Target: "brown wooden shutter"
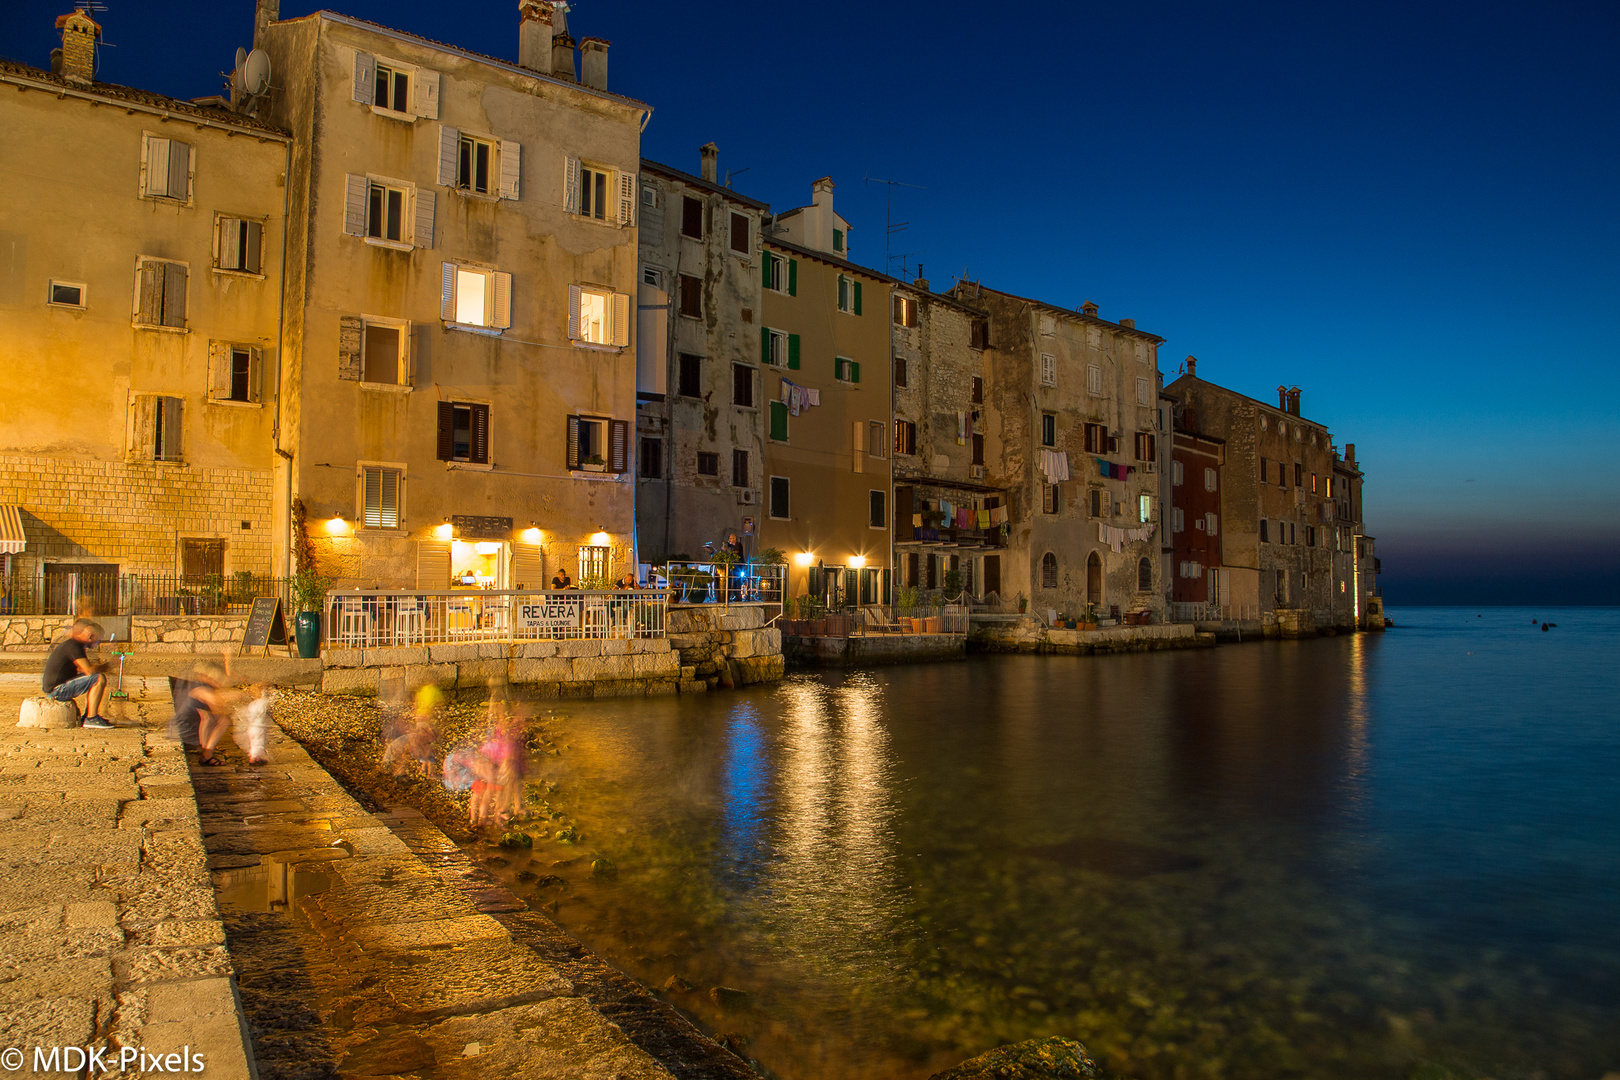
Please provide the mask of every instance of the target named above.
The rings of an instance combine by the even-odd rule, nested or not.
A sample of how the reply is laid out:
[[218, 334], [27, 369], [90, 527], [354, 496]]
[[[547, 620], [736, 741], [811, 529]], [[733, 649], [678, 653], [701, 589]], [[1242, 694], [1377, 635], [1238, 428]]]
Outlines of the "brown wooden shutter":
[[137, 281], [137, 321], [143, 324], [152, 325], [159, 324], [161, 316], [162, 286], [163, 263], [145, 262], [139, 266]]
[[628, 462], [629, 422], [624, 420], [611, 420], [610, 458], [609, 471], [620, 475], [627, 470]]
[[580, 466], [579, 430], [580, 418], [575, 415], [567, 416], [566, 451], [566, 468], [570, 470], [578, 470]]
[[489, 405], [472, 405], [470, 407], [471, 446], [470, 461], [487, 465], [489, 461]]
[[424, 540], [418, 542], [418, 553], [416, 579], [416, 587], [420, 589], [443, 590], [450, 588], [451, 554], [451, 541]]
[[164, 267], [164, 275], [162, 309], [162, 325], [184, 328], [186, 324], [186, 298], [187, 270], [184, 265], [177, 263], [167, 263]]
[[339, 338], [338, 379], [350, 381], [360, 381], [362, 377], [362, 343], [364, 327], [363, 318], [343, 315], [340, 319]]
[[450, 402], [440, 400], [437, 404], [437, 459], [445, 461], [454, 460], [454, 405]]

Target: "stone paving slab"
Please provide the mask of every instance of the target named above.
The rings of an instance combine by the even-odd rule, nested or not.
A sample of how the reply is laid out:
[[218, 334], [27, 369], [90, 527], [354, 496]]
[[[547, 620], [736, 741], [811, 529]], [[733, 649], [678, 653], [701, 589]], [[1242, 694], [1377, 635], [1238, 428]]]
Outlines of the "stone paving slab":
[[[31, 1072], [34, 1047], [99, 1047], [114, 1066], [122, 1046], [167, 1056], [185, 1047], [204, 1056], [206, 1076], [246, 1080], [255, 1074], [201, 837], [196, 806], [181, 750], [165, 738], [169, 700], [125, 703], [123, 726], [110, 730], [15, 728], [20, 702], [38, 691], [37, 665], [30, 675], [0, 675], [0, 1046], [22, 1048]], [[137, 1062], [130, 1071], [88, 1069], [96, 1079], [144, 1075]], [[83, 1068], [59, 1075], [86, 1076]]]

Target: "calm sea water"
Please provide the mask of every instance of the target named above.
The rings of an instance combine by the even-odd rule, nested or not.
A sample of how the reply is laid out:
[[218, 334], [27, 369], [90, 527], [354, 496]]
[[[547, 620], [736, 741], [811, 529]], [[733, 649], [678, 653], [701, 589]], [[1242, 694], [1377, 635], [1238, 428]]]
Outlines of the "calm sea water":
[[[653, 986], [678, 975], [697, 989], [669, 997], [711, 1030], [746, 1036], [749, 1053], [777, 1077], [920, 1078], [1001, 1043], [1055, 1033], [1080, 1038], [1114, 1074], [1144, 1077], [1599, 1077], [1620, 1064], [1620, 609], [1396, 609], [1390, 633], [1112, 657], [983, 657], [960, 663], [790, 678], [778, 686], [698, 697], [568, 707], [554, 803], [579, 822], [582, 847], [547, 846], [504, 870], [562, 874], [557, 919], [596, 951]], [[714, 985], [747, 991], [748, 1006], [723, 1012], [704, 995]], [[593, 855], [618, 864], [616, 878], [590, 876]]]

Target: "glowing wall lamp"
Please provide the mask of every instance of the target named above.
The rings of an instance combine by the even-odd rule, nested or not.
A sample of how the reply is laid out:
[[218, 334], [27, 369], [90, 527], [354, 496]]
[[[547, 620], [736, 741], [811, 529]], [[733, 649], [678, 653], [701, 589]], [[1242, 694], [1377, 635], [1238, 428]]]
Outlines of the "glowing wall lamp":
[[324, 528], [328, 535], [335, 536], [345, 535], [349, 530], [348, 524], [341, 514], [337, 514], [325, 523]]
[[794, 555], [794, 562], [796, 566], [803, 567], [808, 567], [812, 565], [814, 561], [814, 555], [810, 552], [799, 552]]
[[531, 527], [526, 529], [522, 533], [522, 538], [525, 543], [536, 544], [540, 543], [542, 537], [541, 530], [537, 527]]
[[866, 563], [866, 558], [864, 555], [857, 554], [850, 556], [849, 564], [852, 568], [859, 569], [864, 567]]
[[453, 525], [447, 520], [442, 524], [435, 527], [434, 534], [437, 539], [444, 540], [448, 540], [452, 538], [453, 534]]
[[604, 531], [598, 531], [591, 536], [590, 541], [593, 546], [605, 546], [611, 543], [611, 535]]

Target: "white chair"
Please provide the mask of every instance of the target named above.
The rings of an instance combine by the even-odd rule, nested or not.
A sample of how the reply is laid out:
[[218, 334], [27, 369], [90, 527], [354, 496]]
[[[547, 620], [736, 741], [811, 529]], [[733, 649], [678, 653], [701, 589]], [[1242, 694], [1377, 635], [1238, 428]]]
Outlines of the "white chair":
[[338, 612], [337, 641], [343, 644], [370, 644], [373, 621], [371, 613], [362, 598], [357, 596], [338, 597]]
[[416, 597], [398, 598], [395, 604], [393, 622], [393, 637], [396, 644], [409, 644], [413, 636], [424, 641], [426, 636], [426, 613], [421, 601]]

